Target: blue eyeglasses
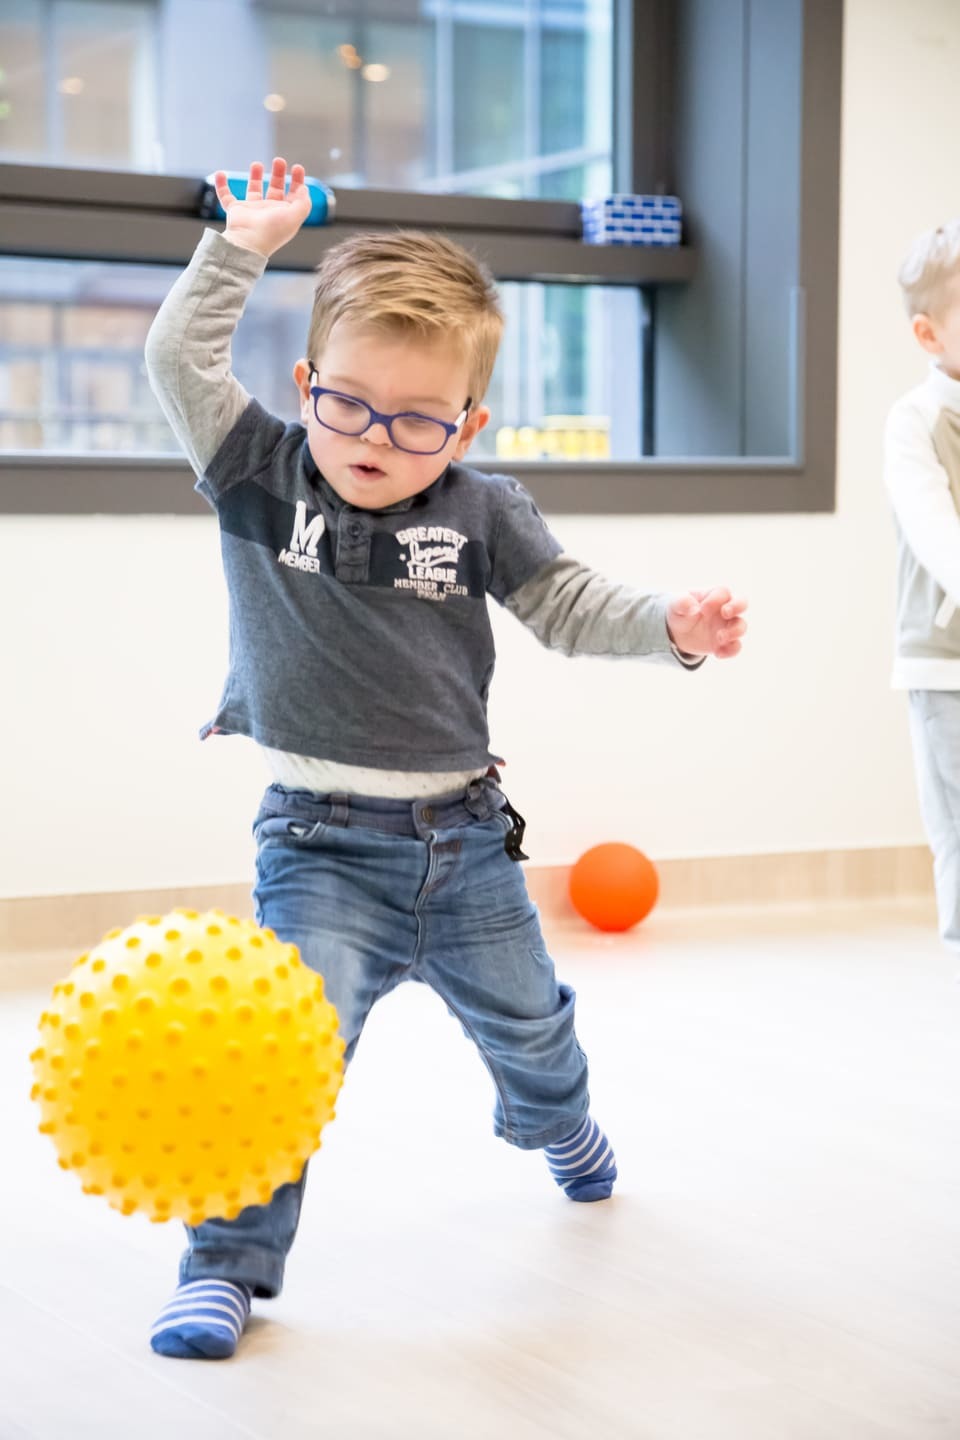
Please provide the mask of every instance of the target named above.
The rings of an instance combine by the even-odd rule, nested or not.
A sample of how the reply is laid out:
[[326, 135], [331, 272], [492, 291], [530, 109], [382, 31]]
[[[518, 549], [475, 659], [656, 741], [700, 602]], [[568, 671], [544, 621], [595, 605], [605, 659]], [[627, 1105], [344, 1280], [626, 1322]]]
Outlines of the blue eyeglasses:
[[[472, 403], [470, 396], [455, 422], [451, 423], [413, 411], [385, 415], [356, 397], [323, 386], [310, 386], [317, 422], [336, 433], [351, 436], [362, 436], [375, 422], [384, 425], [393, 447], [408, 453], [427, 455], [439, 453], [462, 427]], [[311, 373], [316, 373], [315, 368], [311, 366]]]

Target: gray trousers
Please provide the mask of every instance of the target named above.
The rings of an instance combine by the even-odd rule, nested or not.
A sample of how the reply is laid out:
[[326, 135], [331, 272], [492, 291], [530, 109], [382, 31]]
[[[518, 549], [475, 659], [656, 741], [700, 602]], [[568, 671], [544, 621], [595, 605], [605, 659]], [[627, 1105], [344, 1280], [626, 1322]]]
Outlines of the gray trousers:
[[909, 694], [909, 714], [920, 807], [934, 861], [934, 877], [940, 935], [946, 944], [960, 952], [960, 691], [912, 690]]

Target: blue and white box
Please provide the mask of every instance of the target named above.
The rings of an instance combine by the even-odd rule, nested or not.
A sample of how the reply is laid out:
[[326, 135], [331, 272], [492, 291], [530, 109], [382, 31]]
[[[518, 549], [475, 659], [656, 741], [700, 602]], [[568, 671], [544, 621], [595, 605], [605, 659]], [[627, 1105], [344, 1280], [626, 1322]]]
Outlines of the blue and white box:
[[682, 206], [677, 196], [615, 194], [581, 201], [583, 242], [602, 245], [637, 246], [676, 246], [681, 244]]

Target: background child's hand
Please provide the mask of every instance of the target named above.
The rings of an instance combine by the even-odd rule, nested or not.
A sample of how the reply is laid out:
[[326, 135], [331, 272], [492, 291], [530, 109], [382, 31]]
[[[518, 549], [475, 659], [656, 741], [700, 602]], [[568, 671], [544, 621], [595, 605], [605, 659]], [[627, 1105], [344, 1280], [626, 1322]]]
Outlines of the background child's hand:
[[746, 600], [733, 599], [728, 588], [718, 587], [707, 591], [694, 591], [672, 598], [667, 611], [667, 628], [672, 640], [679, 650], [691, 655], [710, 655], [720, 659], [736, 656], [741, 650], [741, 639], [747, 628], [742, 616], [747, 607]]
[[216, 171], [214, 178], [218, 198], [226, 214], [226, 234], [231, 241], [241, 247], [268, 257], [293, 238], [310, 213], [312, 201], [304, 182], [304, 167], [298, 164], [292, 165], [290, 190], [285, 192], [286, 161], [279, 156], [273, 160], [266, 195], [263, 191], [264, 166], [259, 162], [251, 163], [245, 199], [240, 200], [228, 189], [225, 171]]

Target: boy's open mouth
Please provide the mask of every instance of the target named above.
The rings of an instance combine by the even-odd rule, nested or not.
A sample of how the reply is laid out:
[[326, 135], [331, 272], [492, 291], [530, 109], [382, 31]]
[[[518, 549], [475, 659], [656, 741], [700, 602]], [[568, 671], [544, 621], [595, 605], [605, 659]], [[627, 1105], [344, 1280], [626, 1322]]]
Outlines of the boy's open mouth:
[[357, 479], [362, 480], [373, 480], [384, 477], [385, 473], [381, 468], [374, 465], [364, 464], [353, 464], [349, 466], [351, 474]]

